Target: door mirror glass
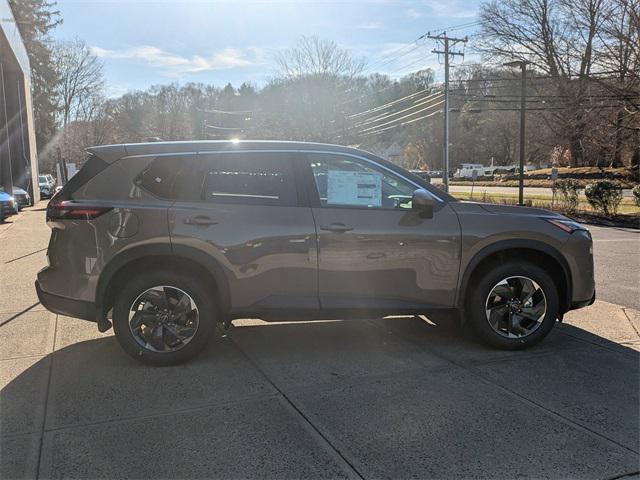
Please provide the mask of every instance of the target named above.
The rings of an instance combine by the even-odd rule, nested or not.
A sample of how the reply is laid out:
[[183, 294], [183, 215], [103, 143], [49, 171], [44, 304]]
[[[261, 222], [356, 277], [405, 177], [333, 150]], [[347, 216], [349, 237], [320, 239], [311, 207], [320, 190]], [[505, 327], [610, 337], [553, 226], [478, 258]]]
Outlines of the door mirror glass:
[[419, 212], [422, 218], [433, 218], [434, 201], [430, 193], [423, 189], [416, 189], [413, 194], [411, 206], [413, 210]]

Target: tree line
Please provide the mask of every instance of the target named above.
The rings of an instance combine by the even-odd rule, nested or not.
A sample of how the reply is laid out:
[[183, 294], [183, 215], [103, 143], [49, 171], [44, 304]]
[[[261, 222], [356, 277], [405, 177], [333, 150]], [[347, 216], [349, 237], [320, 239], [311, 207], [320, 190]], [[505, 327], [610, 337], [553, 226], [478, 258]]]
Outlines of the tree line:
[[[442, 86], [431, 69], [422, 69], [398, 78], [370, 71], [375, 67], [333, 42], [316, 37], [302, 37], [294, 47], [276, 53], [277, 74], [264, 85], [217, 86], [199, 83], [159, 85], [107, 99], [102, 64], [83, 41], [53, 42], [50, 34], [62, 20], [51, 0], [9, 0], [31, 59], [36, 130], [41, 165], [49, 171], [59, 156], [70, 162], [82, 163], [86, 146], [109, 143], [136, 142], [149, 139], [178, 140], [245, 138], [314, 141], [356, 145], [382, 154], [393, 143], [403, 151], [395, 160], [410, 168], [442, 169]], [[640, 163], [640, 0], [504, 0], [484, 3], [480, 8], [479, 31], [469, 41], [483, 63], [455, 65], [451, 75], [450, 156], [453, 167], [463, 162], [513, 164], [517, 159], [520, 74], [502, 64], [513, 59], [528, 61], [526, 159], [538, 164], [555, 162], [575, 166], [620, 166]]]

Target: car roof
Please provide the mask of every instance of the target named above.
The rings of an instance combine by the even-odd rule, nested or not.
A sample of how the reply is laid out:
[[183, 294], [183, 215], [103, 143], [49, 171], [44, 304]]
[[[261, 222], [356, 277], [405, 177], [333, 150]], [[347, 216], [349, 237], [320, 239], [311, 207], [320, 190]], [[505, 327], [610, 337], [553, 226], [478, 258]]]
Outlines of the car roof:
[[306, 142], [288, 141], [244, 140], [238, 141], [224, 140], [216, 141], [179, 141], [132, 143], [89, 147], [87, 151], [110, 163], [126, 156], [162, 154], [195, 152], [194, 153], [223, 151], [264, 150], [275, 150], [312, 151], [320, 150], [324, 151], [363, 154], [367, 152], [351, 147], [331, 144]]

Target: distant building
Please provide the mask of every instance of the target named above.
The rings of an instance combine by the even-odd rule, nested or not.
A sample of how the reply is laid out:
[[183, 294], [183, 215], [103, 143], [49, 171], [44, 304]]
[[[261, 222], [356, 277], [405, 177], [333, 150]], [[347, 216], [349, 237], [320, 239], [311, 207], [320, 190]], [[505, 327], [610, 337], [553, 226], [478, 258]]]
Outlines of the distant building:
[[31, 75], [28, 55], [7, 0], [0, 0], [0, 185], [7, 192], [11, 192], [14, 185], [29, 191], [34, 202], [40, 199], [38, 184], [38, 165], [31, 95]]
[[396, 142], [394, 142], [385, 150], [383, 156], [388, 160], [396, 164], [402, 164], [404, 157], [404, 149]]

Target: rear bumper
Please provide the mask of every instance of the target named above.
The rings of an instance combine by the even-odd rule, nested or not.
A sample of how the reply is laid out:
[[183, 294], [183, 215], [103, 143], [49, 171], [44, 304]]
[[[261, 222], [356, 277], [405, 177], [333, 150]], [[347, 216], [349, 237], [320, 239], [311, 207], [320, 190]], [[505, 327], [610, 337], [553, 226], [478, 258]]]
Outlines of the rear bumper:
[[94, 303], [60, 296], [43, 291], [36, 279], [35, 287], [39, 301], [46, 309], [54, 313], [96, 322], [96, 308]]

